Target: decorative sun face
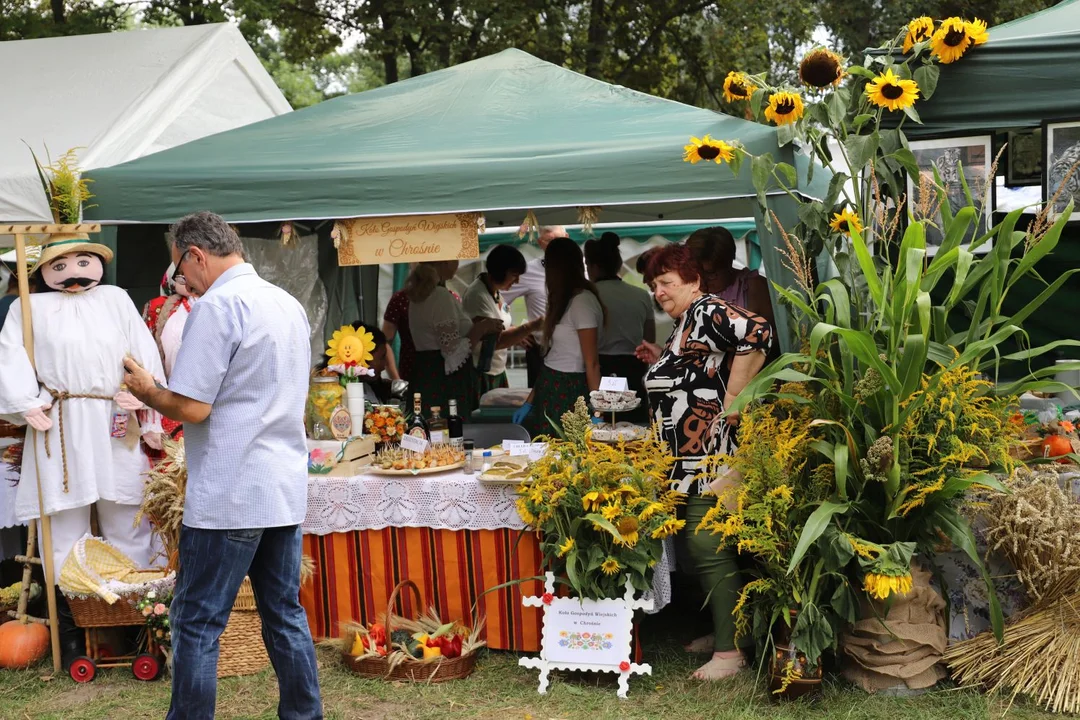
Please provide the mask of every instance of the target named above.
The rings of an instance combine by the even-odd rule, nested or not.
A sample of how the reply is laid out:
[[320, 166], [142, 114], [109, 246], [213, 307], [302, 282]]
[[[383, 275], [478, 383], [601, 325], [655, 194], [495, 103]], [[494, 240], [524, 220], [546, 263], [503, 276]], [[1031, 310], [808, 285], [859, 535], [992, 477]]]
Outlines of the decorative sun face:
[[329, 365], [342, 365], [346, 367], [360, 366], [366, 368], [373, 357], [372, 353], [375, 347], [373, 335], [362, 327], [358, 331], [350, 325], [346, 325], [335, 332], [329, 341], [326, 353], [329, 359]]

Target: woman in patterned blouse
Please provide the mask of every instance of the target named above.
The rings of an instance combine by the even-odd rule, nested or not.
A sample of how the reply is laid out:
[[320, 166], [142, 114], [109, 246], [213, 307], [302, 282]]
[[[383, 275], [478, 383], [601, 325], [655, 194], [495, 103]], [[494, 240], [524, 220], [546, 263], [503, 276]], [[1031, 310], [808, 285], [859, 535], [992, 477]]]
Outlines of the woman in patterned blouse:
[[679, 558], [697, 577], [707, 597], [714, 628], [713, 638], [701, 638], [686, 648], [691, 652], [714, 650], [713, 658], [693, 675], [696, 679], [713, 680], [730, 676], [746, 665], [740, 650], [736, 647], [732, 614], [742, 583], [738, 575], [737, 552], [731, 548], [717, 553], [719, 542], [715, 535], [694, 532], [707, 510], [716, 504], [716, 497], [701, 495], [709, 486], [696, 478], [700, 461], [711, 454], [731, 452], [739, 415], [724, 410], [762, 367], [774, 335], [768, 322], [761, 317], [701, 290], [701, 271], [685, 246], [673, 245], [660, 250], [649, 260], [655, 299], [676, 324], [664, 348], [645, 342], [638, 349], [637, 356], [650, 366], [645, 381], [655, 420], [677, 461], [672, 473], [673, 486], [689, 495], [685, 510], [686, 528], [675, 541]]

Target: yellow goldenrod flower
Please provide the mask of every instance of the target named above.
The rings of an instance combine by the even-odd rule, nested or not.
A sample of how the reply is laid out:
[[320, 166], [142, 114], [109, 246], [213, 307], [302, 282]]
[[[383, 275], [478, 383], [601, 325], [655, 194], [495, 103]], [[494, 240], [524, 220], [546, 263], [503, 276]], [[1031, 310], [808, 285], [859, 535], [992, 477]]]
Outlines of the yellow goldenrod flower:
[[790, 503], [793, 499], [793, 494], [791, 489], [787, 484], [782, 484], [768, 491], [767, 496], [771, 498], [781, 498]]

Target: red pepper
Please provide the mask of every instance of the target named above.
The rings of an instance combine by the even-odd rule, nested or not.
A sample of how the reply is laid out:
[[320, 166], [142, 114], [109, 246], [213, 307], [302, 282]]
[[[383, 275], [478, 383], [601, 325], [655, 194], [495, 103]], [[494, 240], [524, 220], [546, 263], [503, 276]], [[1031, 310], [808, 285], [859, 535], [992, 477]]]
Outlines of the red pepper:
[[372, 639], [376, 647], [381, 646], [385, 646], [387, 643], [387, 636], [385, 627], [379, 623], [373, 623], [369, 629], [369, 635]]
[[462, 650], [462, 640], [460, 635], [455, 635], [451, 637], [446, 636], [438, 638], [438, 640], [443, 656], [447, 658], [453, 658], [460, 657]]

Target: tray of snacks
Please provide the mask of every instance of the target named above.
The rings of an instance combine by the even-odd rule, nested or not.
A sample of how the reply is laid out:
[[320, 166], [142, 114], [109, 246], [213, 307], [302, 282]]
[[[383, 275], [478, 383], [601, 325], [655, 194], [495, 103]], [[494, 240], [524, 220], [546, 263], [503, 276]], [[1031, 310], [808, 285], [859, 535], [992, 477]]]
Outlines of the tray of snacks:
[[598, 442], [610, 443], [621, 442], [630, 442], [642, 439], [648, 434], [648, 428], [636, 425], [629, 422], [618, 422], [614, 424], [606, 422], [593, 425], [591, 439]]
[[529, 462], [527, 457], [514, 456], [500, 458], [487, 465], [478, 475], [478, 479], [483, 482], [492, 483], [520, 484], [529, 480]]
[[379, 451], [367, 472], [371, 474], [386, 475], [415, 475], [436, 473], [461, 468], [464, 464], [464, 451], [447, 444], [431, 445], [424, 454], [402, 449], [398, 446], [389, 447]]
[[641, 402], [634, 391], [612, 391], [599, 390], [590, 392], [590, 399], [593, 409], [602, 412], [624, 412], [634, 410], [640, 406]]

